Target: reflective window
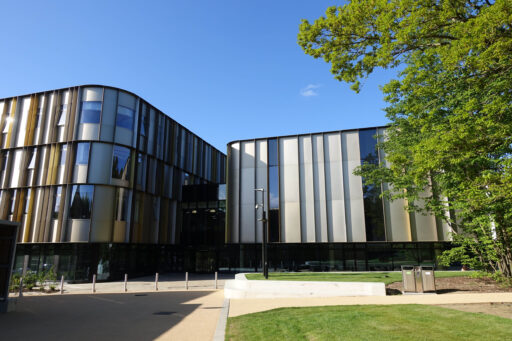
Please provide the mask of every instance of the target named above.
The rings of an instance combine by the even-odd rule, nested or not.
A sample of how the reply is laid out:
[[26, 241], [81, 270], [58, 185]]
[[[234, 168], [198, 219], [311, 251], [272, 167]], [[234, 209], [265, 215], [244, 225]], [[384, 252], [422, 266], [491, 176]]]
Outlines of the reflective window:
[[100, 120], [102, 103], [101, 101], [82, 101], [81, 108], [80, 123], [99, 124]]
[[32, 190], [29, 188], [28, 190], [27, 188], [27, 193], [26, 195], [24, 208], [24, 212], [26, 215], [29, 211], [29, 206], [31, 194]]
[[[124, 106], [120, 105], [119, 104], [117, 108], [116, 125], [119, 127], [125, 128], [131, 130], [132, 130], [133, 126], [134, 116], [134, 110]], [[141, 131], [146, 129], [142, 123], [141, 127]]]
[[90, 219], [91, 215], [92, 202], [94, 189], [94, 185], [74, 185], [72, 188], [71, 199], [71, 203], [70, 207], [69, 216], [72, 219]]
[[129, 179], [130, 165], [130, 156], [131, 152], [128, 148], [115, 145], [113, 151], [112, 178], [127, 180]]
[[115, 220], [118, 221], [127, 221], [128, 207], [128, 196], [129, 192], [127, 189], [121, 188], [117, 188], [116, 191], [116, 195], [115, 216]]
[[279, 179], [278, 154], [278, 146], [277, 139], [270, 139], [268, 142], [268, 162], [269, 166], [268, 171], [268, 182], [269, 208], [268, 212], [269, 220], [269, 242], [279, 242]]
[[88, 164], [88, 162], [90, 145], [89, 141], [85, 143], [79, 143], [77, 144], [77, 148], [75, 164], [79, 165], [83, 165]]
[[33, 151], [29, 151], [30, 155], [28, 164], [27, 169], [31, 170], [35, 168], [36, 154], [36, 149], [31, 150]]
[[278, 146], [277, 139], [272, 139], [268, 140], [268, 165], [271, 166], [277, 166], [278, 164]]
[[[380, 185], [367, 184], [363, 177], [363, 196], [365, 217], [366, 235], [367, 241], [385, 241], [385, 231], [383, 207], [382, 199], [380, 198], [381, 190]], [[376, 129], [360, 130], [359, 133], [359, 139], [361, 163], [377, 164], [379, 163], [378, 152], [376, 148], [377, 142], [375, 136], [377, 133]]]
[[10, 192], [10, 196], [8, 208], [8, 215], [10, 215], [14, 213], [15, 207], [15, 201], [17, 190], [11, 190]]
[[64, 165], [66, 160], [67, 149], [67, 145], [62, 145], [61, 149], [60, 162], [59, 164], [62, 165]]
[[58, 216], [61, 202], [62, 186], [59, 186], [55, 188], [54, 193], [54, 197], [52, 214], [52, 218], [54, 219], [58, 219]]
[[64, 126], [66, 123], [66, 118], [68, 109], [68, 105], [66, 104], [62, 104], [60, 105], [59, 114], [59, 120], [57, 125], [60, 126]]

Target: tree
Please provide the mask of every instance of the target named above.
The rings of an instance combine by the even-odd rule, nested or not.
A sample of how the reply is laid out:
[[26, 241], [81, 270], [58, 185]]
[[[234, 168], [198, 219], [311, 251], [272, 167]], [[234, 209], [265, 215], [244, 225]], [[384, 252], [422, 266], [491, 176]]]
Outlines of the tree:
[[390, 190], [383, 192], [383, 196], [389, 199], [405, 198], [409, 204], [407, 209], [433, 214], [449, 223], [453, 230], [454, 248], [444, 253], [441, 260], [445, 263], [459, 261], [474, 268], [501, 273], [508, 278], [512, 277], [512, 0], [354, 0], [343, 6], [328, 8], [325, 16], [318, 19], [312, 24], [303, 19], [298, 36], [298, 43], [306, 53], [316, 58], [322, 58], [332, 66], [331, 71], [338, 80], [351, 83], [355, 91], [359, 90], [360, 82], [377, 68], [394, 68], [400, 66], [397, 77], [382, 87], [387, 102], [386, 115], [391, 122], [384, 141], [379, 144], [390, 164], [389, 169], [380, 165], [364, 164], [355, 172], [364, 176], [366, 183], [388, 182]]

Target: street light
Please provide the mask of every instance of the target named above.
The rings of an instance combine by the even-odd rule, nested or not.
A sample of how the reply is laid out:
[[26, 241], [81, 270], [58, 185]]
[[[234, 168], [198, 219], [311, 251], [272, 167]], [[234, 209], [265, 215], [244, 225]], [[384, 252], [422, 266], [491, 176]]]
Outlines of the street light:
[[254, 190], [262, 193], [262, 204], [256, 204], [255, 209], [257, 210], [262, 207], [262, 218], [257, 220], [262, 222], [262, 227], [263, 231], [262, 236], [262, 261], [263, 275], [265, 279], [268, 279], [268, 271], [267, 248], [267, 230], [266, 226], [267, 222], [265, 209], [264, 205], [265, 191], [263, 188], [258, 188]]

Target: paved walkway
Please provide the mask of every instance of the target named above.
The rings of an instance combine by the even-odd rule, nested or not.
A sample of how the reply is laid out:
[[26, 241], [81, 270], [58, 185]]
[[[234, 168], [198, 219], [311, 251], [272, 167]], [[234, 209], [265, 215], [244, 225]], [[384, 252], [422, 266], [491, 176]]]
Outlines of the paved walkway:
[[433, 305], [448, 304], [471, 303], [511, 302], [512, 302], [512, 293], [451, 293], [438, 295], [434, 294], [414, 295], [378, 296], [352, 297], [309, 298], [289, 298], [255, 299], [230, 299], [229, 317], [233, 317], [246, 314], [270, 310], [275, 308], [288, 307], [324, 306], [339, 305], [360, 305], [377, 304], [381, 305], [394, 304], [426, 304]]
[[[158, 289], [159, 292], [170, 291], [181, 291], [186, 290], [185, 273], [175, 273], [173, 274], [165, 274], [159, 276]], [[215, 279], [214, 274], [189, 274], [188, 290], [215, 290]], [[155, 276], [147, 276], [127, 280], [127, 292], [151, 292], [155, 291]], [[97, 282], [95, 288], [97, 293], [124, 293], [124, 281], [115, 281], [113, 282]], [[84, 283], [70, 284], [65, 282], [64, 287], [64, 294], [88, 294], [92, 293], [92, 283]], [[217, 289], [223, 289], [225, 281], [230, 279], [234, 279], [234, 275], [228, 274], [218, 274]], [[41, 293], [35, 292], [26, 292], [24, 296], [41, 295]], [[56, 283], [57, 290], [56, 294], [59, 294], [59, 287], [60, 283]], [[17, 296], [17, 294], [12, 294], [9, 296]]]

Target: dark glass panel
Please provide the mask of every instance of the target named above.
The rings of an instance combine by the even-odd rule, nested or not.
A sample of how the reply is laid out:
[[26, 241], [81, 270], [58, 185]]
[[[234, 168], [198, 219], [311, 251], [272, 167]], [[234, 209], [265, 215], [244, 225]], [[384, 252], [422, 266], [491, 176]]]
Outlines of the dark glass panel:
[[[379, 197], [381, 193], [381, 189], [379, 185], [367, 184], [363, 177], [363, 192], [366, 230], [366, 237], [367, 241], [385, 241], [385, 236], [384, 217], [382, 199]], [[376, 129], [360, 130], [359, 133], [359, 137], [361, 164], [367, 163], [372, 164], [379, 164], [378, 154], [376, 147], [377, 141], [374, 136], [377, 134]]]
[[268, 165], [271, 166], [277, 166], [278, 164], [278, 146], [277, 139], [272, 139], [268, 140]]
[[123, 147], [115, 145], [113, 151], [112, 177], [118, 179], [127, 180], [129, 179], [130, 165], [130, 153], [131, 155], [130, 149]]
[[81, 114], [80, 123], [84, 123], [97, 124], [100, 122], [101, 109], [102, 103], [101, 101], [82, 101], [81, 108]]
[[90, 219], [92, 204], [94, 186], [90, 185], [74, 185], [72, 188], [71, 199], [71, 203], [69, 215], [70, 219]]
[[52, 216], [53, 219], [57, 219], [58, 217], [60, 206], [61, 198], [62, 186], [59, 186], [55, 188], [54, 197], [53, 207]]
[[279, 168], [276, 166], [273, 166], [269, 167], [269, 174], [268, 178], [269, 186], [269, 208], [272, 209], [279, 209]]
[[[132, 130], [133, 126], [134, 114], [134, 110], [130, 108], [120, 105], [118, 105], [116, 119], [116, 126]], [[146, 135], [142, 133], [142, 130], [146, 131], [143, 123], [141, 126], [141, 135]], [[144, 118], [143, 121], [144, 123]]]

